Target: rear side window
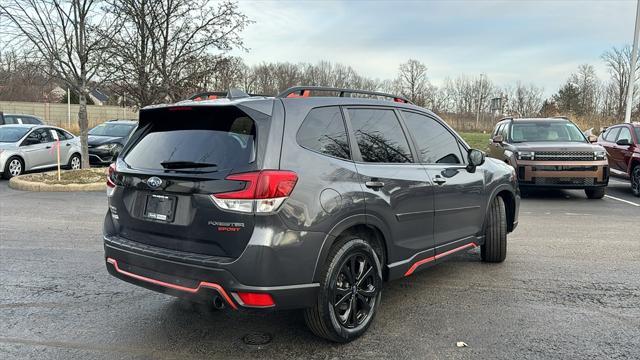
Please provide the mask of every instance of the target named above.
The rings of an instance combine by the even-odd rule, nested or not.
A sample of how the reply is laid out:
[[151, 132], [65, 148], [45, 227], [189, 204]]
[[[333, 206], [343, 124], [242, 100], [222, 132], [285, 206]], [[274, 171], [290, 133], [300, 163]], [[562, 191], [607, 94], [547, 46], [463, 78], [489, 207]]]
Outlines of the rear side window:
[[72, 136], [71, 134], [59, 129], [55, 129], [55, 130], [58, 134], [60, 140], [68, 140], [73, 138], [73, 134]]
[[140, 126], [133, 136], [135, 142], [125, 156], [124, 161], [131, 167], [141, 169], [166, 170], [172, 169], [177, 171], [187, 169], [201, 171], [217, 171], [244, 168], [255, 160], [255, 151], [256, 127], [254, 121], [243, 112], [235, 107], [195, 107], [172, 111], [168, 109], [149, 110], [141, 114]]
[[407, 163], [412, 162], [412, 158], [407, 140], [398, 120], [393, 110], [383, 109], [348, 109], [349, 117], [363, 161], [367, 162], [390, 163]]
[[604, 139], [607, 141], [611, 142], [615, 142], [618, 134], [620, 132], [620, 128], [618, 127], [614, 128], [612, 128], [607, 130], [604, 136]]
[[40, 122], [38, 119], [31, 117], [24, 117], [22, 118], [23, 124], [41, 124], [41, 120]]
[[452, 164], [457, 164], [462, 163], [462, 158], [458, 144], [458, 140], [442, 125], [437, 121], [426, 116], [411, 112], [402, 111], [406, 125], [416, 142], [421, 162], [433, 164], [437, 163]]
[[325, 107], [311, 110], [303, 122], [297, 134], [297, 142], [303, 147], [330, 156], [346, 159], [351, 159], [350, 150], [346, 131], [340, 109], [337, 107]]

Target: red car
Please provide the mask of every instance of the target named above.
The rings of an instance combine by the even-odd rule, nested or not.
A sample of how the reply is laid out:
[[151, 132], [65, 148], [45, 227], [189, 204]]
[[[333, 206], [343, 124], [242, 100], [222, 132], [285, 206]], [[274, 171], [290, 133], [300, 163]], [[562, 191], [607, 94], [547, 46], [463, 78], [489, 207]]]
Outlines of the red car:
[[626, 123], [608, 127], [598, 138], [598, 143], [606, 149], [608, 156], [610, 167], [613, 173], [622, 172], [630, 177], [633, 195], [640, 197], [640, 123]]

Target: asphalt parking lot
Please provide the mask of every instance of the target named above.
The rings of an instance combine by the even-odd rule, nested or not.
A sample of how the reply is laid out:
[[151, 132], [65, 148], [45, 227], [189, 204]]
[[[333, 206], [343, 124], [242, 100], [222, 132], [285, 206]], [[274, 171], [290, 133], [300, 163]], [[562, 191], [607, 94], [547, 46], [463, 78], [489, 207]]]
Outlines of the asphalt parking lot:
[[[509, 238], [507, 261], [496, 266], [481, 263], [475, 249], [403, 280], [385, 284], [381, 309], [366, 336], [345, 346], [332, 344], [316, 338], [307, 330], [300, 314], [294, 311], [260, 315], [215, 311], [129, 285], [106, 274], [101, 241], [101, 227], [106, 205], [104, 193], [30, 193], [11, 190], [3, 179], [0, 183], [0, 359], [55, 358], [68, 359], [283, 358], [487, 358], [640, 358], [640, 205], [640, 199], [632, 197], [628, 183], [613, 179], [604, 200], [587, 200], [581, 191], [557, 191], [537, 193], [522, 201], [519, 227]], [[241, 340], [244, 335], [256, 332], [272, 334], [272, 343], [261, 347], [246, 345]], [[464, 341], [469, 347], [457, 348], [456, 341]]]

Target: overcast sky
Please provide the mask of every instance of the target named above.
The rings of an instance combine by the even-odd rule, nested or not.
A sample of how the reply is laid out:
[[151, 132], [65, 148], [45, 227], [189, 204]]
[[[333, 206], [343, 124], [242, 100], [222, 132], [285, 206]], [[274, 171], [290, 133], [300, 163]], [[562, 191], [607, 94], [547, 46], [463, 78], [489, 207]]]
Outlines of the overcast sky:
[[248, 53], [233, 53], [243, 56], [249, 65], [265, 61], [314, 62], [328, 60], [349, 65], [365, 76], [382, 79], [394, 77], [399, 64], [410, 58], [418, 59], [428, 66], [428, 76], [437, 85], [447, 76], [454, 77], [462, 73], [475, 76], [485, 72], [497, 85], [504, 85], [520, 80], [543, 86], [547, 95], [553, 94], [579, 64], [588, 63], [595, 65], [601, 78], [608, 76], [599, 56], [608, 48], [632, 43], [636, 0], [611, 0], [485, 1], [481, 0], [439, 1], [294, 1], [240, 0], [240, 7], [254, 22], [244, 33], [245, 44], [250, 49]]

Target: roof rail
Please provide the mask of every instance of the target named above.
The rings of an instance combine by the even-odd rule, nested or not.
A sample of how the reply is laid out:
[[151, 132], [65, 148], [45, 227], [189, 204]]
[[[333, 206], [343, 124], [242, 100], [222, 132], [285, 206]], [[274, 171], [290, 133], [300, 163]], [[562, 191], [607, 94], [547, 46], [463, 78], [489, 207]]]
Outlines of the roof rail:
[[214, 91], [210, 91], [194, 94], [187, 99], [195, 101], [208, 100], [222, 99], [221, 98], [235, 99], [258, 96], [256, 97], [267, 97], [270, 95], [256, 94], [248, 94], [241, 90], [236, 88], [231, 88], [226, 92]]
[[335, 92], [339, 93], [338, 97], [347, 97], [346, 94], [358, 94], [391, 98], [395, 102], [414, 104], [409, 100], [402, 96], [379, 92], [344, 88], [339, 88], [315, 86], [297, 86], [286, 89], [275, 97], [280, 98], [305, 97], [309, 97], [311, 91], [318, 92]]
[[504, 120], [511, 120], [515, 119], [511, 116], [507, 116], [509, 117], [504, 117], [498, 120], [498, 122], [500, 122]]
[[554, 116], [551, 118], [556, 118], [561, 119], [570, 120], [570, 118], [566, 116]]

